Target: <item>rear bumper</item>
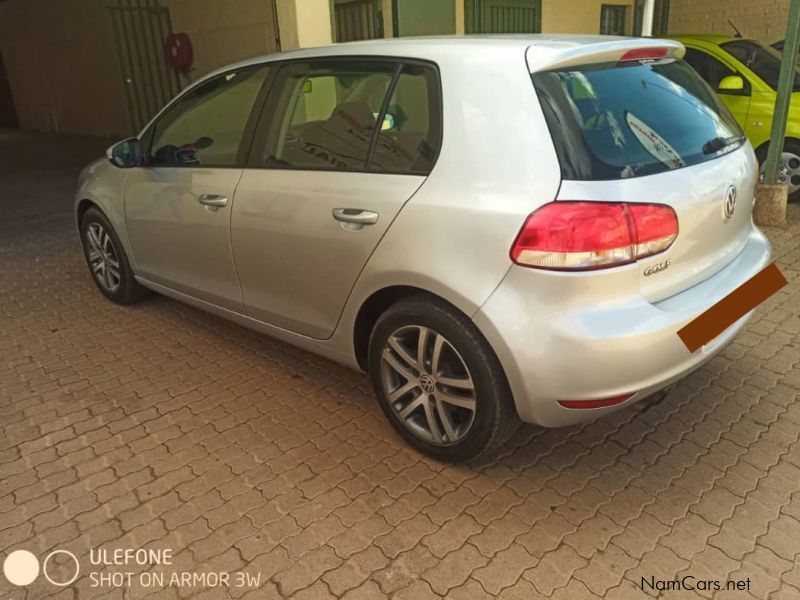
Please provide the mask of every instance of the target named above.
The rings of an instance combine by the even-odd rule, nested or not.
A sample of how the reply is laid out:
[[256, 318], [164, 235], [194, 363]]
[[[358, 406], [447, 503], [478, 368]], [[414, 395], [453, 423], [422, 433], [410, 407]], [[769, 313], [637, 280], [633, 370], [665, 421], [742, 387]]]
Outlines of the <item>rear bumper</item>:
[[[725, 332], [694, 353], [689, 352], [677, 335], [678, 330], [765, 267], [770, 260], [770, 244], [760, 231], [753, 227], [743, 248], [736, 258], [711, 277], [676, 295], [652, 304], [640, 295], [625, 297], [619, 295], [619, 290], [634, 289], [640, 267], [634, 264], [617, 270], [616, 280], [594, 278], [586, 274], [555, 274], [513, 266], [500, 285], [473, 319], [495, 350], [506, 372], [520, 417], [525, 421], [549, 427], [564, 426], [592, 419], [629, 405], [673, 383], [715, 356], [747, 322], [749, 314], [730, 326]], [[636, 394], [624, 403], [613, 407], [592, 409], [567, 409], [558, 404], [557, 400], [580, 400], [610, 398], [630, 393]]]

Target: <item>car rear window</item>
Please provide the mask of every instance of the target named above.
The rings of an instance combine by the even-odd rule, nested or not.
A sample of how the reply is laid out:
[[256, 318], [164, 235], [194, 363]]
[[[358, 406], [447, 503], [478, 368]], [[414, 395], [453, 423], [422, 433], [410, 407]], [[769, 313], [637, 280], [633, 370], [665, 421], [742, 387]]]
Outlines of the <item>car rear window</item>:
[[744, 142], [741, 130], [731, 115], [708, 86], [688, 64], [681, 60], [667, 59], [655, 62], [612, 63], [533, 73], [532, 77], [555, 145], [564, 178], [571, 180], [610, 180], [649, 175], [698, 164], [735, 149]]

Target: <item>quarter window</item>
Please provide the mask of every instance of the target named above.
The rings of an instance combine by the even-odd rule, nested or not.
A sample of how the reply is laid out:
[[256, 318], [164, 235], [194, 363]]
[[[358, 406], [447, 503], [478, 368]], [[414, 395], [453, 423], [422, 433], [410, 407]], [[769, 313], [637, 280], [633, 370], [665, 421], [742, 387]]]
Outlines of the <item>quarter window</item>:
[[253, 106], [267, 74], [267, 66], [231, 72], [199, 85], [182, 96], [156, 123], [150, 147], [149, 164], [155, 166], [205, 166], [228, 167], [236, 166], [243, 134]]

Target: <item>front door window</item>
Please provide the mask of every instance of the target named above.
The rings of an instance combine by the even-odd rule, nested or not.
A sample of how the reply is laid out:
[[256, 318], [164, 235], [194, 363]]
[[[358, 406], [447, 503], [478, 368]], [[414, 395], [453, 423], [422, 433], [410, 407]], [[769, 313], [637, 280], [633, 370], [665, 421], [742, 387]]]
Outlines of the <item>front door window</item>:
[[232, 167], [237, 165], [241, 141], [249, 116], [267, 73], [267, 67], [259, 67], [230, 72], [202, 83], [185, 94], [162, 115], [154, 127], [147, 163], [152, 166]]

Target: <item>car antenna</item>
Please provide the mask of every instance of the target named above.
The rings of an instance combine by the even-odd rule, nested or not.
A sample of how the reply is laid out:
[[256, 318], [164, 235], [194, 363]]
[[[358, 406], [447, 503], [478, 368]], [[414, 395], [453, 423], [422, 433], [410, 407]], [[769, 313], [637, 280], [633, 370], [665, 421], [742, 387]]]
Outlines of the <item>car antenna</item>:
[[735, 37], [739, 38], [743, 37], [741, 32], [738, 29], [734, 23], [729, 19], [728, 22], [735, 32]]

